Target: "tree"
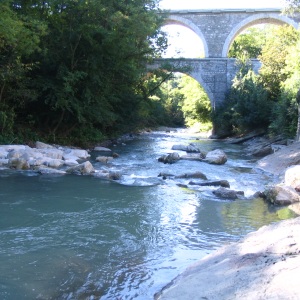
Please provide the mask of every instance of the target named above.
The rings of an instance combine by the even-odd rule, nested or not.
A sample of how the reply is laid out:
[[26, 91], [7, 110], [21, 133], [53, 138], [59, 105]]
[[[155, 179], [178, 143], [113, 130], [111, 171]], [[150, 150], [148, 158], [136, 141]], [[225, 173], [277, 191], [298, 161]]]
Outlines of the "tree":
[[14, 11], [9, 0], [5, 0], [0, 3], [0, 13], [1, 17], [0, 22], [0, 132], [2, 136], [8, 136], [12, 135], [14, 124], [18, 114], [26, 106], [27, 102], [34, 100], [36, 95], [35, 91], [32, 89], [28, 75], [30, 71], [37, 67], [37, 62], [30, 57], [41, 50], [39, 46], [40, 40], [45, 34], [46, 30], [45, 24], [36, 19], [32, 19], [26, 16], [20, 16]]
[[285, 0], [286, 6], [284, 10], [285, 13], [292, 13], [298, 11], [300, 11], [300, 1], [298, 0]]
[[[47, 35], [40, 34], [37, 38], [33, 33], [26, 41], [36, 41], [36, 46], [43, 51], [28, 51], [29, 47], [24, 44], [20, 46], [26, 59], [31, 62], [36, 62], [37, 68], [28, 69], [25, 78], [31, 82], [32, 94], [36, 96], [22, 108], [22, 112], [15, 117], [20, 122], [30, 121], [33, 128], [53, 142], [63, 138], [65, 143], [70, 139], [74, 142], [81, 142], [85, 140], [99, 140], [103, 134], [111, 134], [119, 130], [128, 130], [135, 125], [139, 103], [143, 100], [140, 83], [145, 74], [147, 62], [152, 58], [158, 56], [165, 44], [164, 36], [159, 29], [163, 21], [162, 17], [157, 13], [158, 0], [138, 0], [132, 1], [122, 0], [100, 1], [96, 0], [80, 1], [66, 0], [38, 1], [29, 0], [25, 1], [5, 1], [15, 19], [13, 23], [23, 19], [24, 31], [33, 28], [34, 24], [43, 24], [47, 29]], [[20, 57], [16, 47], [12, 52], [15, 56]]]
[[250, 27], [245, 31], [238, 36], [236, 38], [232, 44], [229, 51], [228, 56], [228, 57], [239, 58], [240, 58], [245, 55], [250, 58], [256, 58], [261, 54], [262, 48], [265, 42], [265, 38], [266, 34], [265, 32], [265, 28], [257, 27]]
[[274, 133], [284, 133], [288, 137], [293, 139], [296, 135], [296, 140], [299, 140], [300, 121], [299, 106], [299, 94], [298, 94], [300, 87], [300, 38], [296, 45], [290, 47], [288, 51], [286, 58], [286, 66], [283, 72], [286, 76], [286, 80], [281, 83], [281, 92], [278, 103], [275, 104], [273, 111], [273, 120], [271, 124], [271, 128]]
[[197, 123], [210, 123], [211, 119], [211, 102], [203, 88], [199, 84], [196, 80], [186, 75], [183, 75], [179, 86], [180, 92], [183, 96], [182, 109], [186, 125], [191, 126], [195, 125]]
[[272, 100], [276, 101], [280, 93], [281, 82], [285, 81], [287, 77], [285, 72], [282, 71], [285, 69], [286, 63], [286, 57], [291, 46], [295, 45], [299, 37], [299, 33], [293, 27], [285, 25], [287, 26], [278, 26], [273, 29], [268, 33], [266, 43], [259, 58], [262, 63], [262, 67], [260, 71], [264, 85], [270, 94]]

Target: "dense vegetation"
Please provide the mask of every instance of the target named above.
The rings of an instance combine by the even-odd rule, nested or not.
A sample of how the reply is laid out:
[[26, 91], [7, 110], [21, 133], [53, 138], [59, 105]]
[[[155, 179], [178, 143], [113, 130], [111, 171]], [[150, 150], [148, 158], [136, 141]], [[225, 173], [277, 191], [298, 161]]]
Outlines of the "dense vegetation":
[[[222, 107], [212, 112], [208, 97], [202, 88], [191, 78], [164, 70], [149, 71], [146, 66], [153, 58], [160, 57], [167, 45], [165, 34], [160, 29], [164, 21], [161, 15], [157, 14], [159, 0], [112, 0], [108, 1], [96, 0], [52, 0], [48, 1], [30, 0], [22, 1], [0, 0], [0, 143], [22, 143], [41, 139], [47, 142], [82, 145], [98, 142], [108, 137], [139, 128], [161, 125], [174, 126], [198, 126], [198, 130], [209, 130], [213, 121], [215, 132], [220, 135], [238, 134], [261, 128], [272, 134], [282, 134], [290, 138], [300, 135], [298, 113], [297, 92], [300, 87], [300, 33], [287, 26], [270, 26], [250, 28], [235, 39], [228, 56], [238, 58], [240, 69]], [[258, 75], [252, 71], [249, 58], [259, 58], [263, 67]], [[299, 0], [288, 0], [290, 10], [299, 10]]]
[[55, 0], [46, 1], [32, 0], [21, 1], [1, 0], [0, 7], [0, 142], [20, 142], [42, 138], [46, 141], [79, 144], [98, 141], [110, 135], [136, 127], [141, 119], [141, 113], [148, 99], [148, 86], [144, 83], [147, 62], [162, 52], [166, 45], [166, 39], [159, 29], [163, 21], [157, 13], [157, 0], [112, 0], [108, 1], [94, 0], [67, 0], [63, 1]]
[[[214, 112], [212, 116], [217, 134], [222, 135], [238, 134], [257, 129], [263, 129], [271, 135], [283, 135], [288, 138], [293, 138], [297, 135], [298, 113], [298, 107], [296, 99], [297, 92], [300, 88], [300, 53], [299, 49], [300, 45], [300, 33], [289, 26], [269, 26], [262, 28], [254, 28], [244, 33], [237, 39], [230, 50], [230, 56], [238, 59], [241, 67], [239, 72], [235, 78], [231, 89], [222, 107], [220, 107]], [[262, 67], [258, 75], [251, 70], [251, 64], [250, 57], [257, 57], [262, 63]]]

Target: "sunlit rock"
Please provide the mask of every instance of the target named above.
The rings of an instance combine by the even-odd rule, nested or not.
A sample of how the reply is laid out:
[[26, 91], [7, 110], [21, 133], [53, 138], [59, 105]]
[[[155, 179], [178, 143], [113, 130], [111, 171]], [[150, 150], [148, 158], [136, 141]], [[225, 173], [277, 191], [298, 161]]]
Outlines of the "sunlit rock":
[[296, 165], [288, 168], [285, 173], [285, 184], [294, 188], [298, 187], [300, 184], [300, 165]]
[[111, 152], [111, 149], [104, 147], [102, 147], [98, 146], [100, 147], [96, 147], [95, 146], [94, 151], [103, 152]]
[[90, 157], [90, 155], [86, 150], [78, 149], [65, 149], [63, 155], [64, 159], [66, 157], [71, 157], [69, 156], [76, 157], [79, 159], [86, 159]]
[[180, 159], [184, 160], [197, 161], [202, 161], [205, 157], [205, 155], [201, 153], [189, 153], [185, 155], [181, 155]]
[[38, 149], [55, 149], [55, 147], [51, 145], [38, 141], [35, 143], [35, 147]]
[[55, 148], [53, 149], [41, 149], [39, 150], [41, 154], [42, 154], [47, 157], [55, 159], [63, 159], [63, 151]]
[[82, 175], [87, 175], [95, 172], [95, 170], [91, 163], [88, 161], [85, 162], [76, 166], [71, 167], [66, 170], [67, 173]]
[[66, 173], [66, 172], [61, 170], [55, 169], [48, 167], [44, 166], [40, 166], [35, 169], [39, 174], [48, 175], [65, 175]]
[[112, 161], [113, 161], [113, 157], [107, 156], [98, 156], [96, 159], [96, 161], [106, 164]]
[[289, 205], [295, 203], [300, 202], [300, 197], [293, 187], [282, 184], [275, 185], [277, 186], [272, 187], [264, 192], [265, 198], [268, 202], [269, 202], [276, 205]]
[[30, 169], [30, 166], [27, 160], [21, 157], [16, 157], [18, 158], [12, 157], [14, 158], [10, 158], [8, 163], [9, 167], [14, 169], [21, 170], [26, 170]]
[[165, 164], [172, 164], [178, 161], [179, 159], [180, 161], [180, 157], [178, 153], [176, 152], [174, 152], [167, 155], [164, 155], [159, 158], [158, 159], [159, 162], [163, 162]]
[[218, 149], [208, 152], [204, 160], [202, 160], [211, 164], [221, 165], [226, 163], [227, 161], [227, 157], [224, 151], [220, 149]]

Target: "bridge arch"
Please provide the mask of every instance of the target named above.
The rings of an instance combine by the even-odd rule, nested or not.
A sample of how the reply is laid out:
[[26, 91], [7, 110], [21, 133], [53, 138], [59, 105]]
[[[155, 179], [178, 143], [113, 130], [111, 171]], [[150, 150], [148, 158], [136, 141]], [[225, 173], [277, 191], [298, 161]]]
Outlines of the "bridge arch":
[[164, 25], [180, 25], [185, 27], [191, 30], [199, 36], [199, 37], [202, 41], [204, 49], [204, 53], [205, 57], [208, 57], [209, 55], [208, 46], [205, 38], [199, 27], [196, 25], [191, 21], [182, 17], [175, 15], [169, 15], [167, 19], [166, 20]]
[[291, 19], [286, 16], [276, 14], [272, 13], [261, 13], [263, 14], [259, 14], [251, 16], [245, 19], [234, 27], [226, 39], [226, 40], [223, 47], [222, 53], [222, 57], [227, 57], [230, 47], [236, 37], [244, 30], [249, 27], [260, 24], [267, 23], [282, 25], [286, 24], [292, 26], [296, 29], [298, 29], [298, 23]]

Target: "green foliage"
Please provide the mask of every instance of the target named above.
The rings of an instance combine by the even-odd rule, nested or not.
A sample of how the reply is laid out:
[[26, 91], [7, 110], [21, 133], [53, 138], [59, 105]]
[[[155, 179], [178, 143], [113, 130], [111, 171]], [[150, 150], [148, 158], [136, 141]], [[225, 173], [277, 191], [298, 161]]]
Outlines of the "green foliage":
[[297, 127], [299, 115], [298, 114], [298, 105], [296, 99], [297, 92], [300, 88], [300, 40], [299, 38], [296, 45], [292, 46], [288, 49], [288, 53], [285, 62], [286, 66], [282, 73], [287, 77], [285, 81], [281, 83], [281, 93], [277, 103], [274, 104], [272, 116], [272, 122], [270, 126], [270, 129], [273, 134], [283, 134], [288, 137], [292, 138], [296, 136]]
[[182, 109], [186, 125], [190, 127], [197, 123], [207, 123], [211, 121], [211, 104], [209, 99], [206, 93], [203, 88], [199, 84], [199, 83], [187, 75], [183, 75], [179, 87], [181, 94], [182, 92], [183, 98]]
[[247, 57], [252, 58], [257, 58], [261, 53], [264, 43], [265, 43], [266, 29], [261, 27], [250, 27], [242, 33], [236, 37], [229, 50], [228, 57], [237, 58], [241, 58], [246, 55]]
[[264, 87], [259, 76], [241, 62], [241, 70], [234, 79], [232, 87], [223, 104], [222, 107], [217, 108], [213, 115], [213, 119], [215, 126], [215, 130], [218, 135], [229, 135], [233, 133], [242, 133], [261, 128], [266, 128], [269, 124], [271, 109], [268, 93], [264, 88]]
[[280, 94], [281, 83], [287, 79], [287, 76], [284, 70], [286, 66], [286, 58], [288, 54], [290, 47], [296, 44], [296, 43], [299, 38], [299, 33], [295, 29], [290, 26], [278, 26], [273, 29], [268, 33], [266, 43], [262, 50], [262, 54], [259, 57], [262, 63], [262, 67], [260, 72], [264, 86], [268, 90], [273, 101], [277, 101], [276, 100]]
[[152, 98], [152, 106], [155, 102], [156, 108], [152, 111], [154, 114], [152, 120], [160, 125], [177, 126], [181, 126], [185, 125], [190, 127], [201, 123], [200, 129], [208, 131], [212, 127], [211, 122], [211, 103], [206, 93], [200, 85], [192, 78], [186, 75], [183, 75], [179, 73], [175, 73], [171, 78], [165, 77], [166, 80], [160, 84], [159, 88], [155, 90], [155, 94]]
[[96, 0], [80, 1], [67, 0], [62, 2], [57, 0], [47, 1], [21, 1], [5, 0], [0, 3], [0, 110], [2, 114], [2, 130], [15, 132], [19, 125], [27, 123], [46, 138], [52, 141], [73, 139], [77, 141], [85, 135], [92, 139], [90, 132], [97, 138], [135, 126], [141, 101], [146, 101], [140, 88], [146, 69], [147, 62], [152, 58], [160, 55], [166, 45], [165, 35], [158, 30], [164, 19], [157, 14], [157, 0], [116, 1], [100, 1]]

